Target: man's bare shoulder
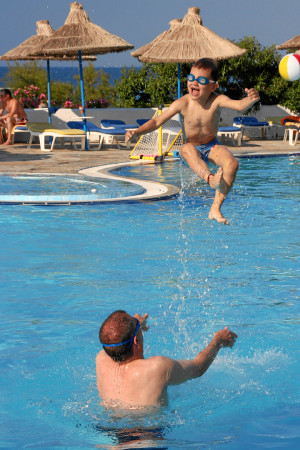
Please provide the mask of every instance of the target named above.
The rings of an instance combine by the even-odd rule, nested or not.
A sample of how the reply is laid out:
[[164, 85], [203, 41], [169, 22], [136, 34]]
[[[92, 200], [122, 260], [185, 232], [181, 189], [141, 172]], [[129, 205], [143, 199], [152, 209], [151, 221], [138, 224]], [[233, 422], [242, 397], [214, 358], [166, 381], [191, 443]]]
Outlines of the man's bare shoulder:
[[156, 375], [160, 377], [168, 378], [168, 377], [174, 366], [174, 362], [175, 361], [170, 358], [163, 356], [153, 356], [146, 359], [142, 360], [144, 362], [143, 367], [143, 368], [147, 370], [148, 374], [150, 371], [154, 377]]
[[171, 358], [164, 356], [152, 356], [144, 360], [149, 362], [149, 364], [151, 364], [159, 366], [167, 366], [172, 365], [173, 361]]

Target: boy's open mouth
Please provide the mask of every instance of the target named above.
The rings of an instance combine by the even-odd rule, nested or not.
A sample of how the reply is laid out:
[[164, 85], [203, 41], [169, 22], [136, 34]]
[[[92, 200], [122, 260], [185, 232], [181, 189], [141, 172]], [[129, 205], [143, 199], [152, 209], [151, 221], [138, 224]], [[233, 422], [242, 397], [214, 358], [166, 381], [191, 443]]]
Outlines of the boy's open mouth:
[[198, 87], [193, 86], [192, 85], [191, 90], [192, 95], [198, 95], [198, 94], [200, 90]]

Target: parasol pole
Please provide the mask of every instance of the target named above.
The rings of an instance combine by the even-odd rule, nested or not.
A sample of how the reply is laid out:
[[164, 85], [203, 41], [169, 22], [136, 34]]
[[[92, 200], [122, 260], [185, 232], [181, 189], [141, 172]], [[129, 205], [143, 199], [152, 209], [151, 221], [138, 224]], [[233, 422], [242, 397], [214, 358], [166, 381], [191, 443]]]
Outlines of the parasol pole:
[[48, 102], [48, 122], [51, 123], [51, 94], [50, 81], [51, 83], [50, 76], [50, 62], [48, 58], [47, 61], [47, 84]]
[[[162, 157], [162, 126], [160, 126], [158, 131], [159, 141], [159, 157]], [[161, 115], [162, 113], [163, 105], [159, 105], [158, 110], [158, 115]]]
[[181, 92], [180, 81], [180, 63], [178, 63], [178, 100], [181, 96]]
[[87, 129], [85, 115], [86, 117], [85, 110], [85, 106], [84, 89], [83, 76], [82, 63], [82, 59], [81, 50], [78, 51], [79, 63], [80, 78], [81, 94], [81, 100], [83, 108], [83, 126], [85, 134], [85, 150], [88, 150], [87, 133]]

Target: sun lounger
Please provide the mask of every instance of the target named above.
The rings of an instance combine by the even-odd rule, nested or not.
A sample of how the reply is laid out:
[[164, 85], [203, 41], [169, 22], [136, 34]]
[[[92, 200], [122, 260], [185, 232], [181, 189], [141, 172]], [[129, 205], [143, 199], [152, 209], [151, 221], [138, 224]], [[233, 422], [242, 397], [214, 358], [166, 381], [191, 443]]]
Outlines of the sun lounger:
[[[120, 150], [119, 140], [124, 140], [125, 136], [127, 130], [123, 128], [102, 128], [98, 127], [94, 124], [92, 122], [86, 121], [86, 125], [87, 129], [88, 139], [91, 140], [91, 133], [97, 136], [98, 140], [98, 150], [100, 150], [105, 138], [111, 139], [109, 143], [113, 144], [115, 143]], [[75, 128], [83, 130], [83, 123], [78, 123], [76, 120], [67, 122], [68, 127], [72, 129]]]
[[15, 136], [16, 134], [21, 133], [29, 133], [29, 131], [27, 127], [27, 125], [23, 124], [18, 124], [20, 125], [15, 125], [12, 129], [12, 142], [14, 145]]
[[237, 146], [241, 146], [243, 134], [243, 129], [238, 127], [232, 126], [234, 127], [225, 126], [223, 127], [219, 127], [217, 135], [219, 137], [228, 137], [232, 139], [232, 143]]
[[100, 121], [101, 127], [105, 129], [117, 128], [130, 129], [135, 129], [139, 127], [135, 124], [126, 124], [124, 121], [120, 120], [110, 120], [104, 119]]
[[284, 141], [285, 143], [288, 139], [289, 145], [294, 146], [297, 144], [299, 135], [299, 127], [295, 126], [289, 126], [285, 129], [284, 136]]
[[103, 119], [100, 121], [101, 127], [106, 128], [113, 128], [117, 126], [124, 125], [125, 125], [125, 122], [121, 120]]
[[[84, 150], [85, 146], [85, 134], [83, 130], [77, 129], [61, 129], [57, 128], [52, 125], [47, 123], [35, 122], [28, 122], [27, 127], [30, 134], [30, 140], [29, 138], [28, 148], [30, 148], [34, 137], [38, 137], [40, 145], [41, 151], [51, 151], [53, 150], [56, 138], [61, 138], [61, 145], [63, 146], [65, 138], [70, 138], [74, 146], [76, 147], [75, 138], [80, 138], [81, 144], [81, 149]], [[48, 150], [45, 145], [45, 141], [47, 137], [52, 139], [51, 145]]]
[[151, 119], [137, 119], [136, 121], [139, 127], [141, 126], [150, 120]]
[[300, 127], [300, 116], [286, 116], [282, 118], [281, 123], [285, 127], [284, 138], [285, 143], [288, 139], [289, 145], [294, 146], [297, 144], [299, 135]]
[[265, 121], [258, 121], [255, 117], [247, 116], [240, 116], [238, 117], [234, 117], [233, 122], [233, 126], [236, 126], [242, 128], [259, 128], [261, 132], [261, 137], [265, 139], [266, 131], [266, 130], [270, 128], [269, 122]]

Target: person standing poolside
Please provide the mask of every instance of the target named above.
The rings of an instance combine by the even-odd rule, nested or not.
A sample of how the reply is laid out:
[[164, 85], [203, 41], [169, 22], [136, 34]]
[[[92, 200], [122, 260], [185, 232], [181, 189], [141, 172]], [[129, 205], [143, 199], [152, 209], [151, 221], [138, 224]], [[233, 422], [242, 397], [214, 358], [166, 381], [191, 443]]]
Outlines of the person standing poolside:
[[[202, 58], [194, 64], [187, 78], [188, 93], [175, 101], [159, 116], [150, 120], [135, 130], [128, 130], [125, 137], [125, 142], [129, 141], [133, 136], [148, 133], [157, 129], [173, 116], [180, 113], [184, 123], [183, 125], [184, 143], [179, 151], [182, 158], [196, 174], [216, 190], [215, 197], [209, 213], [209, 218], [225, 224], [229, 223], [221, 212], [221, 207], [234, 182], [238, 168], [238, 163], [229, 150], [220, 144], [216, 137], [220, 120], [221, 108], [227, 108], [242, 112], [248, 109], [260, 99], [257, 89], [245, 89], [247, 96], [240, 100], [233, 100], [225, 95], [218, 95], [214, 92], [218, 87], [218, 67], [216, 62], [209, 58]], [[220, 167], [214, 175], [210, 172], [207, 162], [211, 162]]]
[[149, 406], [159, 406], [167, 401], [167, 386], [181, 384], [191, 379], [201, 377], [207, 370], [214, 360], [221, 347], [233, 347], [237, 335], [226, 328], [215, 333], [213, 338], [209, 345], [191, 360], [176, 360], [162, 356], [155, 356], [144, 359], [143, 350], [143, 337], [142, 330], [149, 330], [146, 321], [148, 314], [142, 316], [136, 313], [133, 317], [124, 311], [116, 310], [102, 324], [99, 333], [99, 338], [104, 348], [96, 356], [96, 368], [98, 392], [105, 406], [120, 406], [127, 409]]
[[[16, 99], [12, 97], [10, 89], [0, 89], [0, 126], [7, 128], [7, 140], [2, 144], [7, 145], [12, 145], [12, 130], [15, 125], [19, 123], [24, 124], [28, 122], [28, 119], [24, 109], [20, 102]], [[5, 110], [7, 114], [3, 114]]]

